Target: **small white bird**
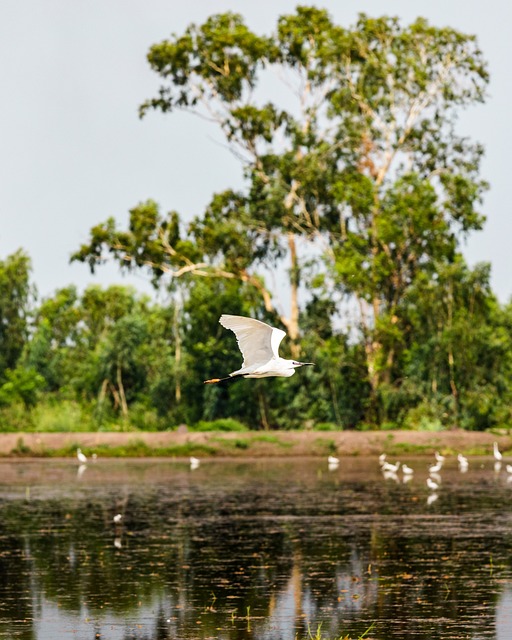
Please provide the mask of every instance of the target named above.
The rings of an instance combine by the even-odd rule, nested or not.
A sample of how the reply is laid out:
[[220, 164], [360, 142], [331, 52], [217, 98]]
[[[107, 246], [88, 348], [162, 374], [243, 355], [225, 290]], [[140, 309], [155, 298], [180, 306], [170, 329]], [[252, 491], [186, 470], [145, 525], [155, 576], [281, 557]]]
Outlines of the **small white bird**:
[[401, 468], [404, 475], [412, 475], [414, 472], [414, 470], [406, 464], [404, 463]]
[[383, 453], [379, 455], [379, 463], [381, 466], [385, 463], [387, 456], [385, 453]]
[[429, 466], [429, 473], [439, 473], [439, 471], [441, 471], [443, 464], [443, 463], [438, 461], [438, 462]]
[[190, 469], [193, 470], [197, 469], [198, 468], [200, 464], [200, 460], [198, 458], [191, 456], [189, 460], [190, 464]]
[[336, 457], [331, 455], [329, 456], [328, 457], [328, 464], [332, 464], [335, 465], [339, 464], [339, 459]]
[[82, 452], [80, 448], [78, 448], [77, 451], [76, 455], [79, 463], [82, 464], [86, 464], [87, 462], [87, 458]]
[[512, 474], [512, 465], [507, 463], [506, 468], [507, 473]]
[[243, 359], [242, 367], [223, 378], [206, 379], [205, 384], [212, 384], [238, 377], [251, 378], [278, 377], [289, 377], [293, 375], [298, 367], [315, 364], [307, 362], [300, 362], [281, 358], [278, 353], [279, 346], [286, 333], [280, 329], [274, 328], [260, 321], [247, 317], [222, 314], [218, 322], [225, 328], [232, 330], [235, 334]]
[[122, 520], [122, 514], [118, 513], [113, 518], [113, 523], [116, 524], [120, 524]]
[[399, 470], [401, 462], [397, 462], [394, 464], [388, 462], [384, 462], [382, 465], [382, 470], [388, 472], [395, 473]]
[[433, 478], [428, 477], [426, 481], [427, 486], [431, 491], [435, 491], [439, 488], [439, 484], [433, 480], [431, 479]]
[[463, 455], [459, 453], [457, 456], [458, 463], [459, 467], [459, 470], [463, 473], [464, 473], [468, 470], [469, 464], [468, 459]]
[[434, 453], [437, 462], [443, 463], [445, 460], [445, 456], [441, 455], [438, 451], [435, 451], [435, 455]]
[[495, 442], [493, 444], [493, 454], [496, 461], [501, 461], [503, 457], [501, 452], [499, 451], [498, 444], [499, 443]]

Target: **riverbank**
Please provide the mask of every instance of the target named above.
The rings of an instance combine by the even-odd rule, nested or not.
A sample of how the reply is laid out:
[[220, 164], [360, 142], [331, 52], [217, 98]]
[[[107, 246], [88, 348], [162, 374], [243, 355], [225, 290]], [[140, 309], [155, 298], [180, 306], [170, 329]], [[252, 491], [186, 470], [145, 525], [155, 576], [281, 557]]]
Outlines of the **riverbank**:
[[170, 456], [175, 457], [192, 455], [201, 456], [244, 457], [274, 456], [378, 455], [383, 452], [391, 456], [432, 454], [436, 449], [446, 454], [486, 455], [491, 453], [493, 441], [497, 441], [502, 451], [512, 453], [512, 436], [506, 435], [499, 436], [489, 433], [455, 430], [442, 432], [384, 431], [375, 432], [337, 431], [322, 432], [306, 431], [267, 432], [263, 431], [230, 433], [214, 432], [145, 432], [109, 433], [105, 432], [55, 433], [0, 433], [0, 457], [41, 457], [74, 456], [78, 446], [87, 454], [118, 457]]

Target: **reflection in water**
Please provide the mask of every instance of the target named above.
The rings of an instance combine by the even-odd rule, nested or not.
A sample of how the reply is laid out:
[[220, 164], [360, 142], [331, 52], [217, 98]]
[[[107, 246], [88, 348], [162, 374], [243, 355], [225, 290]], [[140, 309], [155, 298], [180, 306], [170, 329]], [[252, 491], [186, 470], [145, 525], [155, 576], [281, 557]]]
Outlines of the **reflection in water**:
[[444, 463], [441, 492], [431, 495], [426, 486], [428, 461], [416, 459], [414, 476], [407, 484], [383, 477], [376, 460], [348, 459], [329, 472], [321, 460], [243, 461], [205, 461], [191, 473], [189, 461], [99, 461], [78, 478], [75, 465], [65, 462], [2, 462], [0, 470], [0, 637], [45, 640], [57, 637], [162, 640], [169, 638], [253, 638], [264, 640], [304, 638], [321, 623], [324, 636], [334, 638], [347, 633], [355, 638], [375, 623], [368, 637], [382, 640], [436, 637], [504, 640], [511, 637], [511, 488], [505, 474], [495, 475], [492, 463], [474, 465], [462, 476], [455, 461]]

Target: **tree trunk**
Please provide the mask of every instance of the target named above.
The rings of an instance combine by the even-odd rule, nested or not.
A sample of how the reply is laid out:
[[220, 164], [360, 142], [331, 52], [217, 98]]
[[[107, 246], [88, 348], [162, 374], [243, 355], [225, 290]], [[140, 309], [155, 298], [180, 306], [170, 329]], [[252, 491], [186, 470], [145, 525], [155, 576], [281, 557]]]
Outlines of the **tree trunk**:
[[298, 359], [300, 355], [299, 332], [299, 316], [298, 293], [299, 284], [300, 280], [296, 246], [295, 234], [292, 232], [288, 232], [288, 244], [290, 252], [290, 317], [286, 319], [281, 317], [282, 323], [286, 326], [291, 342], [290, 346], [292, 358]]
[[180, 375], [181, 357], [181, 340], [179, 332], [179, 315], [178, 302], [176, 302], [174, 315], [173, 328], [175, 343], [175, 399], [178, 404], [181, 400], [181, 379]]
[[122, 374], [121, 367], [118, 363], [117, 370], [117, 384], [118, 388], [121, 407], [121, 411], [124, 419], [128, 416], [128, 410], [124, 387], [122, 380]]

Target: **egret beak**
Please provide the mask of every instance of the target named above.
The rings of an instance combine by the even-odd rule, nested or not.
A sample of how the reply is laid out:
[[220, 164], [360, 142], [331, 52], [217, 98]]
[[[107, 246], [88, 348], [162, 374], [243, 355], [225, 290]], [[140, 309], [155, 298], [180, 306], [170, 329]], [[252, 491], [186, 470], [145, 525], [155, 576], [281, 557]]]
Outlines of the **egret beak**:
[[314, 366], [315, 363], [305, 362], [297, 362], [296, 364], [299, 366]]

